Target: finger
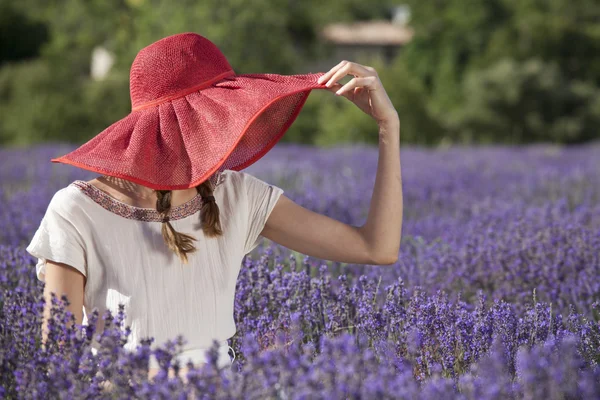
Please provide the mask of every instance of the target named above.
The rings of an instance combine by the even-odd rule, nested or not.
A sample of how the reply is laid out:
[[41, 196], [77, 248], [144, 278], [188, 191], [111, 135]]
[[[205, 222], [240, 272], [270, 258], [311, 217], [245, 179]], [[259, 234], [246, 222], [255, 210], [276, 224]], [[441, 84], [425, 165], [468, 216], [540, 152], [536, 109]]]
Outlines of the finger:
[[[333, 93], [336, 93], [339, 89], [343, 87], [344, 86], [338, 83], [337, 83], [330, 87], [324, 88]], [[352, 100], [353, 96], [354, 95], [350, 92], [346, 92], [346, 93], [341, 94], [345, 97], [351, 100]]]
[[346, 63], [335, 71], [329, 80], [327, 81], [326, 86], [330, 87], [341, 79], [348, 74], [351, 67], [351, 63]]
[[327, 87], [334, 83], [343, 78], [346, 74], [351, 74], [357, 77], [375, 76], [376, 74], [362, 65], [352, 62], [348, 62], [348, 63], [339, 68], [330, 79], [327, 84]]
[[321, 76], [317, 81], [319, 84], [325, 82], [341, 67], [348, 62], [347, 60], [343, 60], [335, 66], [331, 68], [328, 72]]
[[330, 87], [326, 87], [325, 89], [329, 91], [334, 92], [334, 93], [342, 87], [343, 85], [337, 83]]
[[336, 92], [337, 95], [342, 95], [357, 87], [362, 87], [368, 89], [375, 89], [375, 85], [376, 79], [374, 76], [368, 76], [366, 77], [356, 77], [351, 80]]

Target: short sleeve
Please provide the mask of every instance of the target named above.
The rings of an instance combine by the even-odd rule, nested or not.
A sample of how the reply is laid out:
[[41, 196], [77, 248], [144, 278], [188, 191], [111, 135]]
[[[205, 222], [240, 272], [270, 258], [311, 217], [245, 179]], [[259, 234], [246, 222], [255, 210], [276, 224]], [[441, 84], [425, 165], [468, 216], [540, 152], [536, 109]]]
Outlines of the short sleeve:
[[243, 172], [239, 172], [241, 181], [247, 196], [247, 218], [248, 228], [245, 245], [244, 254], [247, 254], [257, 247], [261, 239], [260, 235], [269, 217], [279, 198], [284, 192], [284, 190], [276, 186], [263, 181], [249, 174]]
[[86, 251], [81, 229], [80, 219], [75, 210], [77, 206], [66, 191], [68, 187], [58, 191], [51, 200], [45, 214], [26, 251], [38, 259], [36, 266], [36, 273], [38, 280], [45, 282], [46, 260], [67, 264], [78, 270], [87, 277]]

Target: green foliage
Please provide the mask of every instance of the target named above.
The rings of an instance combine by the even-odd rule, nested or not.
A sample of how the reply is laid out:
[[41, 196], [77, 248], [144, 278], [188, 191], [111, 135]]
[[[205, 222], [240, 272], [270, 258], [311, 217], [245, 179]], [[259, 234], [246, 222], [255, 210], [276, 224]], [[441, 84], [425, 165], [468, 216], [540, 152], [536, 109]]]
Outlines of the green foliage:
[[[26, 55], [41, 54], [36, 61], [9, 64], [0, 71], [0, 143], [7, 146], [53, 140], [63, 140], [80, 143], [87, 140], [130, 111], [128, 80], [129, 69], [136, 54], [141, 48], [167, 35], [189, 31], [200, 33], [215, 42], [225, 54], [236, 72], [240, 74], [266, 72], [288, 74], [305, 72], [304, 62], [324, 55], [325, 48], [318, 40], [317, 33], [321, 25], [332, 19], [352, 20], [357, 12], [361, 18], [382, 17], [385, 1], [377, 0], [370, 8], [355, 0], [340, 1], [338, 10], [320, 1], [292, 2], [285, 0], [255, 0], [250, 8], [243, 0], [209, 0], [202, 2], [187, 0], [174, 2], [162, 0], [23, 0], [10, 6], [11, 14], [0, 13], [0, 29], [8, 29], [14, 36], [40, 24], [51, 40], [37, 32], [39, 38], [31, 46], [19, 48]], [[309, 143], [318, 131], [317, 118], [318, 104], [310, 99], [303, 111], [303, 116], [285, 138]], [[91, 54], [95, 46], [103, 46], [115, 55], [116, 61], [107, 79], [97, 82], [90, 78]], [[4, 2], [0, 0], [0, 10], [8, 9]], [[20, 58], [12, 54], [7, 60]]]
[[401, 138], [403, 142], [429, 146], [443, 143], [447, 141], [445, 128], [441, 125], [440, 120], [435, 117], [432, 105], [428, 100], [423, 82], [415, 78], [406, 66], [405, 60], [401, 55], [389, 66], [375, 63], [371, 66], [376, 68], [379, 76], [394, 106], [398, 110], [401, 122]]
[[507, 11], [498, 0], [476, 0], [467, 2], [459, 0], [422, 1], [406, 0], [411, 8], [411, 25], [415, 33], [412, 40], [401, 54], [407, 69], [413, 77], [423, 83], [432, 108], [442, 120], [450, 112], [460, 108], [463, 98], [460, 88], [464, 75], [471, 65], [478, 62], [478, 58], [486, 52], [487, 46], [494, 33], [508, 22]]
[[599, 86], [600, 82], [600, 3], [596, 0], [580, 0], [575, 2], [568, 0], [541, 1], [537, 0], [503, 0], [499, 2], [512, 17], [495, 30], [488, 43], [487, 51], [481, 54], [484, 66], [490, 66], [500, 59], [511, 58], [521, 61], [536, 58], [546, 62], [555, 64], [564, 76], [573, 79], [592, 82]]
[[[53, 76], [47, 62], [40, 60], [36, 60], [13, 64], [8, 64], [0, 70], [0, 92], [3, 98], [9, 98], [11, 102], [0, 102], [0, 137], [6, 143], [18, 145], [23, 145], [35, 141], [52, 139], [53, 133], [62, 132], [62, 137], [69, 141], [71, 132], [75, 132], [85, 124], [85, 120], [77, 105], [81, 103], [81, 98], [66, 81], [61, 82]], [[76, 107], [69, 108], [71, 101]]]
[[4, 0], [0, 0], [0, 66], [7, 62], [32, 58], [38, 56], [39, 47], [48, 39], [48, 32], [46, 27], [43, 23], [29, 19], [25, 14], [14, 8], [14, 6]]
[[108, 121], [115, 121], [123, 117], [129, 112], [130, 106], [129, 94], [127, 90], [128, 74], [112, 73], [105, 81], [97, 82], [88, 79], [78, 82], [70, 77], [67, 73], [51, 68], [48, 62], [40, 59], [16, 64], [9, 64], [0, 70], [0, 98], [10, 98], [11, 102], [0, 102], [0, 141], [9, 145], [24, 145], [40, 141], [60, 141], [81, 142], [86, 141], [106, 127]]
[[325, 147], [339, 143], [377, 143], [378, 139], [377, 123], [346, 99], [341, 97], [337, 98], [334, 93], [324, 92], [323, 94], [334, 98], [327, 101], [323, 101], [318, 116], [320, 123], [320, 128], [319, 133], [314, 139], [314, 144]]
[[558, 142], [570, 143], [594, 138], [600, 125], [600, 115], [598, 106], [600, 102], [600, 89], [584, 81], [569, 80], [561, 72], [557, 64], [549, 64], [536, 59], [519, 62], [509, 59], [500, 61], [488, 69], [474, 71], [464, 81], [464, 92], [468, 94], [466, 103], [457, 120], [458, 130], [463, 136], [459, 138], [461, 142], [498, 142], [519, 143], [546, 140]]
[[408, 72], [423, 84], [425, 101], [430, 111], [451, 142], [503, 142], [520, 143], [536, 141], [552, 141], [564, 143], [582, 142], [599, 136], [593, 127], [598, 121], [598, 89], [600, 85], [600, 3], [593, 0], [573, 2], [566, 0], [541, 1], [537, 0], [478, 0], [466, 2], [461, 0], [442, 0], [431, 2], [407, 0], [411, 7], [411, 24], [415, 30], [415, 36], [401, 56]]
[[[84, 0], [0, 0], [0, 144], [24, 144], [55, 139], [83, 143], [129, 112], [128, 75], [132, 60], [141, 48], [165, 36], [190, 30], [207, 36], [220, 47], [237, 73], [305, 73], [307, 61], [328, 57], [332, 49], [319, 39], [318, 31], [329, 22], [389, 18], [391, 3], [387, 0], [337, 0], [334, 5], [324, 1], [255, 0], [250, 8], [243, 0]], [[595, 0], [572, 2], [568, 0], [444, 0], [428, 1], [404, 0], [411, 8], [411, 25], [416, 35], [389, 66], [378, 59], [351, 60], [374, 66], [401, 117], [402, 142], [429, 145], [456, 143], [553, 141], [574, 144], [596, 138], [600, 109], [600, 4]], [[378, 143], [377, 124], [350, 102], [329, 92], [314, 90], [299, 117], [282, 140], [327, 146], [342, 142]], [[97, 82], [90, 78], [91, 52], [99, 45], [115, 54], [115, 63], [107, 79]]]
[[[434, 117], [425, 100], [424, 88], [406, 69], [402, 57], [398, 57], [391, 65], [385, 65], [381, 59], [359, 60], [364, 64], [375, 68], [394, 106], [399, 112], [401, 123], [401, 141], [405, 142], [426, 145], [434, 145], [444, 140], [444, 132], [443, 128]], [[322, 146], [330, 146], [340, 142], [345, 143], [356, 142], [378, 144], [378, 128], [374, 120], [359, 109], [347, 99], [335, 96], [333, 93], [325, 92], [325, 96], [320, 98], [319, 127], [319, 132], [313, 143]], [[333, 101], [324, 97], [334, 97]], [[340, 83], [349, 81], [348, 77]]]
[[82, 132], [86, 133], [89, 139], [101, 131], [108, 126], [107, 121], [113, 122], [125, 117], [131, 111], [131, 105], [128, 88], [129, 78], [129, 73], [122, 71], [113, 71], [102, 81], [87, 80], [82, 86], [83, 98], [82, 108], [85, 108], [87, 114], [87, 124], [86, 129]]

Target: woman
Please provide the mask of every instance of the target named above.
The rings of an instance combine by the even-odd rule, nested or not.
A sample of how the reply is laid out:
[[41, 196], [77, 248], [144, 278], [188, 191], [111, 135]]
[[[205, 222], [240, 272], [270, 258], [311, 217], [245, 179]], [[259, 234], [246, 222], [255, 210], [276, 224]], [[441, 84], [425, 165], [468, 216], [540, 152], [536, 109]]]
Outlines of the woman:
[[[192, 32], [166, 37], [141, 50], [132, 64], [130, 79], [132, 112], [74, 151], [51, 161], [64, 163], [102, 174], [91, 181], [77, 180], [56, 193], [27, 251], [39, 259], [36, 268], [37, 278], [45, 282], [44, 295], [48, 304], [44, 312], [43, 341], [46, 342], [51, 292], [67, 295], [77, 323], [86, 324], [88, 313], [95, 307], [102, 313], [108, 308], [116, 313], [119, 304], [125, 304], [126, 324], [132, 328], [125, 348], [133, 351], [143, 337], [154, 337], [156, 345], [181, 334], [188, 340], [178, 357], [183, 367], [189, 359], [196, 365], [206, 361], [206, 350], [214, 340], [220, 341], [219, 365], [230, 366], [228, 339], [234, 335], [233, 306], [236, 281], [243, 257], [257, 246], [262, 236], [296, 251], [322, 259], [342, 262], [384, 265], [396, 262], [401, 238], [402, 202], [398, 115], [373, 68], [344, 60], [326, 73], [286, 76], [270, 74], [237, 75], [214, 43]], [[325, 89], [347, 98], [375, 120], [379, 127], [379, 162], [367, 222], [362, 226], [352, 226], [301, 207], [285, 196], [282, 189], [240, 171], [262, 157], [281, 137], [295, 119], [312, 89]], [[149, 379], [158, 372], [158, 363], [151, 357]], [[339, 81], [347, 75], [355, 77], [343, 86]], [[98, 333], [104, 328], [99, 320]]]

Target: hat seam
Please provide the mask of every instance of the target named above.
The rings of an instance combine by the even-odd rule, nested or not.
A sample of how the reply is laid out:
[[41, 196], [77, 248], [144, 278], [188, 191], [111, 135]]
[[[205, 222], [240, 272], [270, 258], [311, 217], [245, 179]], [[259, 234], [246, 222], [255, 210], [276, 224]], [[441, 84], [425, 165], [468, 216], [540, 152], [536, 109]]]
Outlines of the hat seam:
[[183, 97], [194, 92], [205, 88], [225, 78], [236, 74], [233, 70], [229, 70], [197, 85], [184, 89], [172, 94], [155, 99], [132, 108], [132, 112], [141, 110], [162, 104], [167, 102], [173, 100]]

